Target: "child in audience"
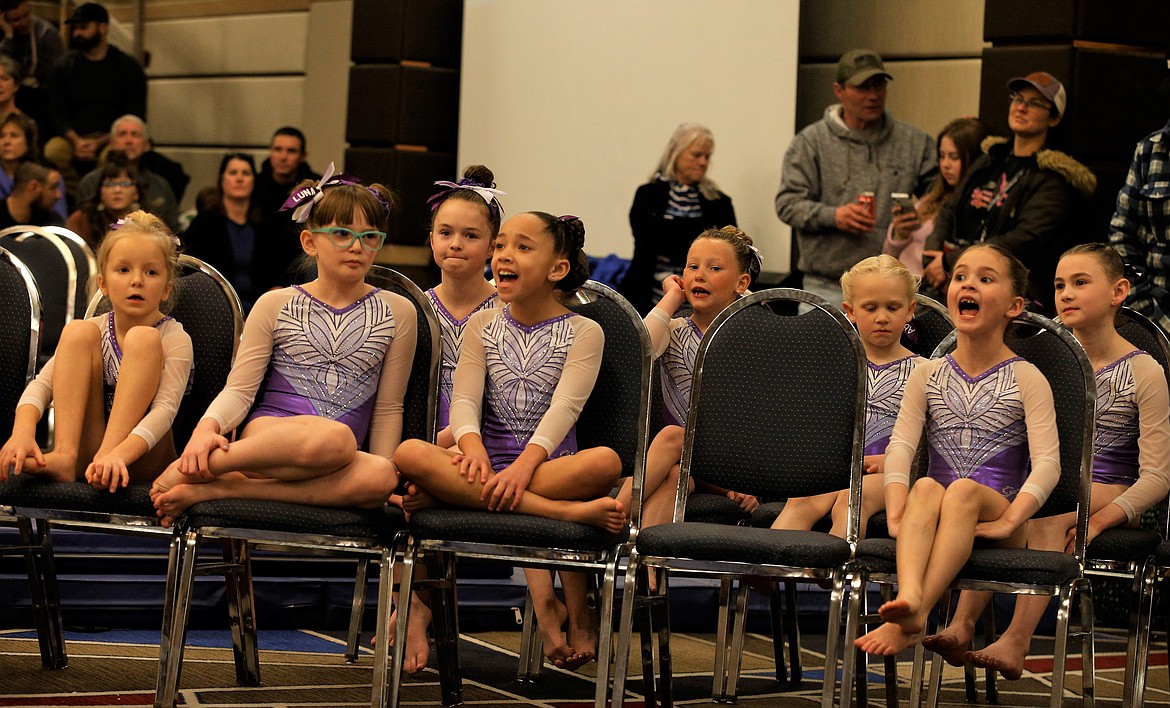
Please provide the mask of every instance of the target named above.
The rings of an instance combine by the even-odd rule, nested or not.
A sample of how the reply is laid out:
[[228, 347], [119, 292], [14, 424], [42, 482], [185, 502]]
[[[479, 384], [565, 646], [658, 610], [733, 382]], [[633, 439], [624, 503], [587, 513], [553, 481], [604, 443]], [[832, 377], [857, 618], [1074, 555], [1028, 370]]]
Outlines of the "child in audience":
[[[642, 527], [671, 522], [673, 516], [678, 478], [695, 358], [699, 344], [706, 330], [723, 309], [743, 295], [760, 271], [760, 258], [750, 236], [733, 226], [704, 230], [691, 244], [681, 278], [674, 274], [663, 281], [664, 296], [644, 318], [660, 368], [665, 427], [656, 435], [648, 450], [643, 490]], [[758, 506], [758, 500], [753, 496], [717, 488], [692, 478], [691, 485], [698, 484], [700, 489], [726, 495], [750, 513]], [[627, 510], [631, 505], [632, 481], [625, 479], [616, 498]], [[686, 317], [671, 318], [684, 302], [691, 304], [692, 314]]]
[[[1095, 373], [1097, 384], [1096, 420], [1088, 542], [1107, 529], [1123, 525], [1136, 527], [1143, 512], [1170, 494], [1170, 402], [1164, 369], [1148, 354], [1137, 349], [1115, 330], [1115, 318], [1130, 289], [1119, 254], [1106, 244], [1095, 243], [1076, 246], [1064, 253], [1057, 267], [1055, 279], [1056, 309], [1065, 324], [1084, 347]], [[967, 651], [978, 618], [992, 593], [964, 592], [951, 624], [940, 634], [926, 637], [923, 644], [957, 666], [966, 662], [995, 669], [1010, 681], [1021, 677], [1032, 635], [1049, 602], [1049, 597], [1018, 595], [1011, 624], [998, 640], [977, 653]], [[1041, 550], [1074, 551], [1076, 514], [1070, 513], [1031, 520], [1028, 525], [1028, 547]]]
[[[856, 640], [857, 647], [871, 654], [894, 655], [918, 642], [928, 614], [968, 558], [977, 536], [1011, 548], [1024, 546], [1025, 524], [1044, 502], [1059, 479], [1058, 437], [1051, 388], [1037, 368], [1014, 354], [1003, 341], [1006, 328], [1023, 309], [1028, 270], [1001, 247], [990, 244], [972, 246], [958, 259], [948, 290], [948, 308], [955, 323], [958, 344], [950, 355], [918, 365], [907, 381], [899, 414], [887, 450], [884, 479], [889, 531], [897, 540], [898, 596], [878, 609], [884, 624]], [[909, 487], [909, 471], [925, 425], [931, 460], [927, 474]]]
[[[914, 311], [918, 277], [891, 255], [879, 255], [862, 260], [841, 277], [844, 312], [856, 326], [866, 352], [868, 374], [864, 458], [860, 529], [863, 537], [869, 517], [885, 508], [883, 476], [886, 449], [897, 417], [905, 384], [914, 368], [923, 360], [901, 345], [901, 336]], [[827, 514], [832, 513], [832, 534], [844, 538], [847, 530], [849, 489], [837, 492], [788, 500], [771, 528], [808, 530]]]
[[[251, 498], [330, 506], [380, 507], [394, 490], [399, 479], [390, 461], [402, 433], [403, 400], [415, 347], [417, 314], [407, 298], [369, 286], [365, 280], [392, 217], [393, 195], [382, 185], [363, 186], [346, 177], [334, 177], [332, 164], [320, 182], [304, 181], [284, 203], [306, 227], [300, 234], [300, 247], [316, 263], [318, 278], [308, 283], [262, 294], [246, 321], [243, 337], [224, 391], [212, 402], [182, 454], [155, 482], [151, 495], [164, 525], [169, 525], [192, 504], [214, 498]], [[225, 436], [237, 429], [235, 441]], [[368, 438], [368, 453], [360, 450]]]
[[[471, 316], [467, 325], [453, 387], [450, 422], [458, 452], [417, 440], [404, 441], [394, 456], [395, 465], [425, 497], [458, 507], [515, 512], [593, 525], [615, 533], [623, 529], [627, 517], [621, 503], [606, 496], [618, 479], [623, 464], [613, 450], [601, 447], [577, 451], [575, 421], [591, 392], [600, 367], [604, 335], [598, 324], [563, 307], [557, 291], [570, 292], [587, 280], [588, 266], [583, 252], [585, 228], [577, 217], [532, 212], [515, 216], [503, 225], [494, 245], [492, 267], [503, 308], [483, 310]], [[568, 641], [553, 663], [573, 668], [596, 656], [597, 631], [586, 604], [586, 577], [578, 573], [561, 573], [569, 625]], [[560, 616], [541, 628], [548, 637], [559, 633]], [[425, 640], [407, 639], [410, 651], [425, 650]], [[425, 657], [408, 657], [414, 666], [425, 665]]]
[[922, 276], [925, 258], [932, 259], [942, 254], [938, 251], [924, 252], [925, 242], [934, 229], [935, 216], [943, 204], [954, 198], [957, 185], [973, 162], [981, 153], [981, 144], [988, 134], [985, 124], [976, 117], [954, 119], [941, 130], [937, 139], [939, 172], [930, 188], [909, 210], [894, 205], [894, 215], [888, 230], [883, 252], [897, 257], [913, 275]]
[[[97, 286], [111, 302], [111, 312], [84, 320], [74, 320], [64, 327], [55, 355], [28, 386], [18, 404], [11, 437], [0, 451], [0, 480], [24, 472], [62, 482], [78, 481], [82, 476], [94, 486], [111, 492], [130, 483], [149, 483], [175, 455], [171, 427], [188, 382], [193, 357], [191, 340], [180, 323], [162, 314], [177, 277], [177, 254], [174, 236], [160, 219], [138, 210], [125, 216], [106, 236], [97, 255]], [[35, 440], [36, 426], [51, 400], [55, 409], [55, 447], [43, 455]]]
[[498, 302], [496, 290], [484, 276], [484, 267], [491, 255], [491, 249], [501, 224], [502, 208], [497, 197], [507, 194], [496, 189], [492, 171], [483, 165], [473, 165], [466, 168], [459, 182], [435, 182], [445, 188], [428, 199], [432, 212], [430, 243], [434, 260], [443, 273], [441, 283], [427, 292], [439, 316], [442, 333], [441, 379], [438, 427], [440, 431], [437, 441], [441, 447], [451, 447], [455, 442], [448, 426], [453, 379], [464, 331], [471, 315], [483, 309], [495, 307]]

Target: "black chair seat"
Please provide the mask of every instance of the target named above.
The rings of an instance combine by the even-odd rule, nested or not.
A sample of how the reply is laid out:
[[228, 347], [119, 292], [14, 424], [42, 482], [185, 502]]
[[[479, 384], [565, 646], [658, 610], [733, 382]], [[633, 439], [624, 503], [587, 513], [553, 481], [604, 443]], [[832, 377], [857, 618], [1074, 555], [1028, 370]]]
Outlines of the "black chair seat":
[[345, 537], [388, 541], [406, 525], [401, 509], [390, 506], [374, 509], [340, 508], [312, 506], [272, 501], [243, 499], [227, 499], [202, 502], [192, 505], [180, 520], [184, 528], [228, 528], [287, 533]]
[[868, 538], [860, 540], [857, 545], [855, 556], [855, 562], [868, 573], [879, 574], [890, 574], [896, 572], [896, 540], [886, 537], [884, 538]]
[[116, 515], [155, 517], [155, 511], [149, 495], [149, 485], [130, 485], [113, 493], [95, 488], [85, 482], [61, 483], [22, 475], [10, 478], [9, 482], [0, 484], [0, 504], [21, 508], [34, 508], [101, 513]]
[[1080, 573], [1077, 561], [1073, 555], [1062, 552], [1024, 549], [976, 549], [958, 576], [960, 580], [974, 578], [983, 581], [1036, 585], [1055, 585], [1068, 582], [1076, 578]]
[[1170, 541], [1162, 541], [1156, 548], [1153, 553], [1155, 562], [1159, 567], [1166, 567], [1170, 566]]
[[650, 527], [642, 530], [637, 539], [637, 551], [644, 556], [682, 557], [704, 561], [723, 561], [820, 568], [833, 568], [848, 560], [851, 548], [844, 540], [817, 532], [787, 531], [782, 534], [768, 529], [759, 529], [695, 522], [684, 522]]
[[1158, 532], [1145, 529], [1111, 528], [1098, 535], [1089, 545], [1086, 553], [1088, 562], [1097, 561], [1130, 562], [1141, 560], [1153, 554], [1162, 539]]
[[410, 527], [412, 536], [419, 541], [440, 541], [519, 546], [541, 545], [548, 548], [599, 552], [609, 549], [624, 541], [629, 533], [612, 534], [593, 526], [571, 522], [553, 520], [517, 513], [478, 511], [474, 510], [433, 508], [420, 511], [412, 515]]
[[751, 517], [741, 506], [727, 497], [716, 494], [702, 493], [693, 493], [688, 497], [685, 517], [688, 522], [700, 522], [729, 525], [735, 525], [748, 521]]

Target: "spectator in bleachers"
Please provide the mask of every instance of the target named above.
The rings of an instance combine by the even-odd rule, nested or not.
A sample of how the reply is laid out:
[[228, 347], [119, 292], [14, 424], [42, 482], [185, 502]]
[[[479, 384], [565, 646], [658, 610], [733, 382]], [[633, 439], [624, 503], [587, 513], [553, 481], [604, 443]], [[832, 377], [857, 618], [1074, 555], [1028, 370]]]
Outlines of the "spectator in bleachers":
[[260, 218], [254, 201], [255, 171], [253, 158], [248, 153], [228, 153], [222, 158], [216, 187], [218, 198], [209, 208], [196, 216], [182, 237], [184, 252], [207, 262], [221, 272], [234, 285], [247, 311], [259, 296], [270, 289], [292, 284], [291, 267], [300, 250], [300, 244], [280, 237], [281, 232], [274, 229]]
[[[0, 41], [0, 54], [12, 58], [17, 64], [18, 83], [17, 102], [23, 110], [39, 122], [46, 119], [47, 91], [53, 66], [66, 52], [58, 30], [54, 25], [31, 12], [28, 0], [0, 0], [0, 25], [5, 35]], [[0, 108], [0, 113], [9, 111]]]
[[137, 60], [108, 43], [109, 14], [103, 6], [90, 2], [78, 6], [67, 22], [71, 28], [71, 50], [54, 67], [49, 89], [49, 115], [56, 135], [45, 144], [45, 155], [64, 175], [68, 186], [75, 186], [80, 176], [79, 169], [91, 170], [110, 136], [107, 131], [116, 118], [127, 113], [146, 118], [146, 76]]
[[839, 102], [826, 108], [823, 119], [804, 128], [793, 139], [784, 156], [780, 188], [774, 202], [779, 219], [793, 228], [799, 248], [799, 269], [803, 274], [803, 288], [834, 302], [840, 302], [839, 277], [862, 259], [880, 254], [892, 216], [891, 193], [924, 194], [937, 172], [936, 142], [922, 130], [893, 118], [886, 110], [887, 84], [892, 78], [876, 51], [855, 48], [839, 58], [833, 89]]
[[34, 162], [26, 161], [17, 168], [14, 180], [13, 192], [0, 203], [0, 229], [16, 225], [60, 225], [62, 221], [52, 208], [61, 195], [61, 176], [57, 171]]
[[[109, 152], [121, 151], [126, 161], [138, 170], [138, 180], [149, 187], [149, 197], [141, 200], [142, 209], [162, 219], [174, 231], [177, 227], [178, 209], [177, 198], [169, 182], [146, 165], [148, 161], [147, 155], [156, 155], [158, 160], [171, 161], [152, 151], [147, 125], [139, 116], [128, 114], [117, 118], [111, 126]], [[96, 200], [102, 177], [102, 169], [100, 166], [82, 177], [76, 191], [76, 204]]]
[[92, 198], [80, 203], [79, 208], [71, 214], [65, 226], [78, 234], [96, 251], [104, 234], [108, 232], [112, 224], [128, 214], [139, 209], [141, 201], [149, 201], [149, 185], [142, 180], [135, 166], [128, 161], [123, 153], [113, 150], [108, 153], [106, 161], [98, 170], [98, 191]]
[[936, 217], [935, 228], [925, 247], [943, 253], [924, 268], [924, 279], [933, 287], [942, 290], [962, 249], [974, 243], [994, 243], [1006, 249], [1029, 269], [1028, 297], [1043, 314], [1054, 314], [1054, 274], [1059, 255], [1078, 242], [1077, 230], [1089, 221], [1086, 217], [1087, 201], [1097, 185], [1093, 172], [1070, 156], [1045, 146], [1050, 130], [1061, 122], [1067, 107], [1067, 95], [1063, 84], [1048, 72], [1036, 72], [1007, 82], [1011, 93], [1008, 122], [1014, 136], [1010, 139], [992, 138], [983, 142], [983, 154], [977, 159], [957, 190], [958, 198], [943, 205]]
[[[261, 219], [267, 222], [277, 222], [276, 214], [287, 198], [295, 185], [306, 179], [317, 180], [321, 177], [313, 171], [307, 162], [307, 142], [301, 130], [292, 126], [283, 126], [276, 130], [270, 142], [269, 155], [264, 161], [256, 178], [255, 203], [260, 212]], [[283, 216], [278, 223], [283, 225], [291, 222]]]
[[21, 79], [20, 67], [15, 60], [8, 56], [0, 54], [0, 116], [10, 113], [23, 112], [18, 108], [16, 98]]
[[[0, 117], [0, 197], [6, 197], [12, 193], [14, 180], [17, 168], [23, 163], [28, 161], [39, 162], [38, 145], [38, 133], [36, 123], [24, 113], [11, 113]], [[66, 200], [62, 191], [53, 207], [59, 219], [58, 223], [63, 222], [67, 215]]]

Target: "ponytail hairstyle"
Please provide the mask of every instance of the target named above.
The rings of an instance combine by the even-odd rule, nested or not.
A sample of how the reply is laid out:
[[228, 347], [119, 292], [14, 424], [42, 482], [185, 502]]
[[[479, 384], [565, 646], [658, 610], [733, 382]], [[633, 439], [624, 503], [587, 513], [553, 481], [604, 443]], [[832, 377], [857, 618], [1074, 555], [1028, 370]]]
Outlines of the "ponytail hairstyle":
[[762, 261], [758, 248], [754, 246], [752, 238], [735, 226], [730, 225], [717, 229], [709, 229], [702, 232], [695, 240], [708, 239], [723, 241], [731, 246], [736, 256], [739, 272], [749, 274], [749, 289], [760, 274], [762, 266]]
[[380, 184], [362, 185], [357, 178], [344, 174], [334, 175], [334, 165], [331, 161], [324, 175], [319, 181], [305, 180], [297, 184], [279, 211], [292, 210], [292, 220], [310, 228], [318, 228], [332, 224], [350, 223], [359, 210], [365, 217], [368, 224], [380, 231], [387, 232], [397, 213], [397, 199], [388, 188]]
[[920, 277], [909, 271], [901, 261], [888, 254], [883, 254], [867, 258], [859, 262], [843, 274], [840, 279], [844, 302], [852, 302], [854, 297], [854, 288], [856, 279], [862, 276], [874, 274], [900, 280], [905, 289], [906, 298], [908, 302], [913, 302], [920, 282]]
[[1005, 262], [1007, 266], [1007, 273], [1013, 296], [1024, 298], [1028, 302], [1027, 290], [1029, 275], [1029, 269], [1011, 252], [999, 244], [987, 242], [981, 242], [967, 247], [960, 253], [956, 263], [968, 252], [978, 249], [989, 249], [999, 255]]
[[498, 198], [507, 194], [495, 188], [494, 173], [484, 165], [470, 165], [464, 170], [462, 178], [456, 182], [439, 181], [434, 184], [445, 188], [428, 199], [431, 212], [431, 227], [433, 231], [435, 215], [442, 204], [449, 200], [465, 201], [483, 208], [489, 227], [491, 240], [497, 236], [501, 225], [503, 210]]
[[554, 216], [545, 212], [534, 211], [529, 213], [539, 219], [553, 239], [556, 252], [568, 260], [570, 267], [569, 273], [556, 284], [556, 288], [567, 292], [577, 289], [589, 278], [590, 270], [588, 260], [584, 251], [585, 227], [578, 217], [571, 215]]
[[1123, 278], [1129, 278], [1126, 266], [1118, 252], [1108, 244], [1102, 243], [1086, 243], [1074, 246], [1063, 253], [1061, 259], [1069, 256], [1081, 254], [1094, 256], [1101, 266], [1109, 279], [1114, 282]]

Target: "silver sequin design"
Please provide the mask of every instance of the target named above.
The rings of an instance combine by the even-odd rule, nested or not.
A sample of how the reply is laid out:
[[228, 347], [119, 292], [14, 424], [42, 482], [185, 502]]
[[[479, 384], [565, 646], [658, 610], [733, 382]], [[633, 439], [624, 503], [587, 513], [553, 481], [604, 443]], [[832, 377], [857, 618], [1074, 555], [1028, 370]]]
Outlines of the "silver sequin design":
[[373, 291], [346, 308], [337, 310], [314, 298], [298, 287], [299, 293], [293, 296], [278, 313], [273, 330], [272, 366], [297, 392], [311, 403], [317, 414], [335, 420], [373, 398], [376, 394], [384, 360], [396, 331], [391, 307]]
[[1134, 445], [1139, 433], [1138, 407], [1135, 398], [1135, 384], [1131, 358], [1143, 352], [1135, 351], [1096, 372], [1096, 432], [1094, 440], [1094, 454], [1128, 445]]
[[1010, 359], [976, 377], [968, 377], [948, 355], [947, 365], [937, 368], [927, 383], [926, 393], [929, 411], [928, 432], [932, 448], [941, 456], [956, 477], [969, 477], [1006, 449], [1027, 443], [1023, 403], [1012, 364], [1020, 358]]
[[686, 422], [693, 377], [695, 359], [703, 334], [688, 316], [685, 326], [675, 328], [671, 332], [671, 338], [666, 350], [660, 358], [662, 394], [666, 413], [680, 425], [685, 425]]
[[499, 296], [494, 293], [477, 306], [462, 319], [455, 318], [440, 301], [433, 288], [425, 292], [438, 313], [441, 333], [440, 391], [445, 400], [450, 402], [453, 388], [453, 374], [457, 364], [467, 323], [473, 315], [484, 309], [494, 307]]
[[[102, 328], [101, 343], [103, 366], [104, 397], [107, 415], [112, 408], [114, 394], [118, 382], [122, 357], [122, 352], [117, 342], [114, 318], [114, 314], [111, 310], [106, 317], [106, 326]], [[165, 316], [153, 325], [156, 329], [173, 318]], [[193, 376], [189, 375], [185, 393], [190, 393]]]
[[866, 447], [883, 440], [889, 440], [898, 415], [906, 382], [916, 365], [922, 360], [918, 357], [911, 356], [878, 366], [868, 361], [867, 371], [868, 375], [865, 429], [865, 443]]
[[574, 340], [575, 329], [569, 321], [576, 313], [571, 313], [528, 327], [516, 322], [505, 309], [482, 328], [487, 382], [486, 398], [488, 411], [514, 438], [519, 449], [523, 449], [550, 406], [552, 395], [561, 377], [569, 350]]

